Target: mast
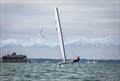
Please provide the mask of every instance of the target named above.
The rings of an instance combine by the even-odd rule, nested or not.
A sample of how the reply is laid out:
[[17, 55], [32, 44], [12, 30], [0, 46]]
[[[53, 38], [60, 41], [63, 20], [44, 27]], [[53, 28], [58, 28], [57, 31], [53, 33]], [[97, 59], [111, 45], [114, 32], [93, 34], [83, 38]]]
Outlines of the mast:
[[55, 15], [57, 27], [58, 35], [60, 44], [60, 48], [62, 55], [64, 63], [66, 60], [66, 55], [65, 51], [64, 42], [63, 38], [61, 25], [60, 20], [58, 9], [59, 8], [55, 8]]

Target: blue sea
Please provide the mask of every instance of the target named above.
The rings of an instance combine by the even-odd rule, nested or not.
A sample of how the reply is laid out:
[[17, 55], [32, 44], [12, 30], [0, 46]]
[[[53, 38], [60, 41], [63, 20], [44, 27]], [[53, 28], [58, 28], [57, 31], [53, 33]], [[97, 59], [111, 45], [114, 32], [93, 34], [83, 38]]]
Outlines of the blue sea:
[[47, 63], [1, 63], [0, 66], [0, 81], [120, 81], [120, 64], [109, 63], [93, 64], [82, 63], [78, 63], [71, 65], [73, 64], [68, 64], [64, 65], [61, 67], [58, 66], [58, 63], [49, 63], [45, 62]]

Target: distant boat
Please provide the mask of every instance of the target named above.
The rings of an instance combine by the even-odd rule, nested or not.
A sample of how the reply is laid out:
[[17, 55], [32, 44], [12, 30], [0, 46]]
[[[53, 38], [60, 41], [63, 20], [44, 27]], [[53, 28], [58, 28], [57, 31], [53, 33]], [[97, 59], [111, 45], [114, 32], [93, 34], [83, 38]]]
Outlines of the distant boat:
[[96, 61], [94, 59], [92, 63], [95, 64], [96, 64]]
[[96, 64], [96, 61], [94, 60], [90, 62], [89, 60], [86, 62], [84, 63], [91, 64]]
[[91, 62], [89, 61], [85, 62], [88, 64]]
[[15, 51], [14, 54], [13, 52], [10, 56], [9, 54], [2, 57], [2, 63], [26, 63], [31, 61], [27, 59], [27, 56], [23, 55], [16, 55]]

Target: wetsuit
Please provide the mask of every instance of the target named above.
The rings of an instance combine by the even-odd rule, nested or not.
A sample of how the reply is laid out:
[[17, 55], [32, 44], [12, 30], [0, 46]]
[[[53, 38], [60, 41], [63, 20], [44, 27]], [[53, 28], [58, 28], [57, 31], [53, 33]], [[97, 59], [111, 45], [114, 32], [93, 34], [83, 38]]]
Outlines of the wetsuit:
[[80, 57], [78, 55], [77, 59], [73, 60], [73, 64], [75, 62], [79, 62], [80, 61]]

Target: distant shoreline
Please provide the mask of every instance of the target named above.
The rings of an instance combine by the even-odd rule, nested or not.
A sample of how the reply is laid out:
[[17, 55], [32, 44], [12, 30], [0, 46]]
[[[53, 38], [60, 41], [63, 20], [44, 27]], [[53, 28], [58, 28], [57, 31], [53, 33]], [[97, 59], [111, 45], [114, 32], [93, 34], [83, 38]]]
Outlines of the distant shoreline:
[[[96, 63], [96, 64], [99, 63], [97, 64], [104, 63], [115, 63], [120, 64], [120, 60], [114, 60], [113, 59], [111, 60], [112, 59], [108, 60], [98, 59], [100, 60], [96, 59], [81, 59], [79, 63], [88, 63], [88, 62], [93, 64]], [[62, 61], [62, 59], [58, 59], [44, 58], [29, 58], [32, 62], [33, 63], [58, 63]], [[74, 60], [72, 59], [67, 59], [70, 60]]]
[[[81, 59], [79, 63], [93, 64], [96, 64], [94, 63], [99, 64], [103, 64], [101, 63], [108, 64], [109, 63], [120, 64], [120, 59]], [[59, 63], [63, 60], [62, 59], [58, 59], [46, 58], [45, 58], [29, 58], [27, 59], [31, 60], [32, 63]], [[0, 64], [1, 62], [1, 57], [0, 59]], [[67, 59], [70, 60], [74, 60], [72, 59]]]

